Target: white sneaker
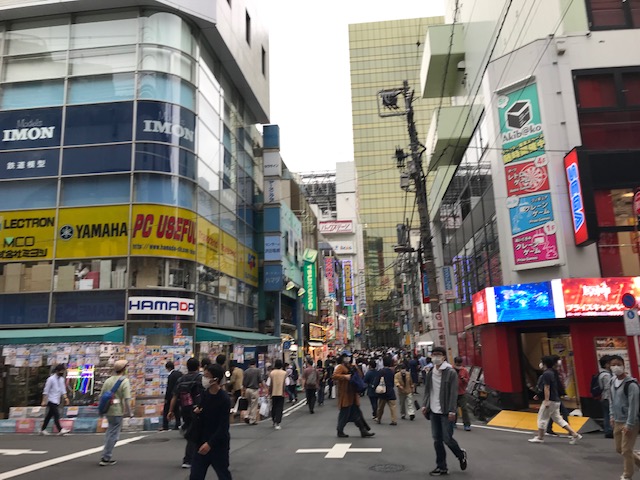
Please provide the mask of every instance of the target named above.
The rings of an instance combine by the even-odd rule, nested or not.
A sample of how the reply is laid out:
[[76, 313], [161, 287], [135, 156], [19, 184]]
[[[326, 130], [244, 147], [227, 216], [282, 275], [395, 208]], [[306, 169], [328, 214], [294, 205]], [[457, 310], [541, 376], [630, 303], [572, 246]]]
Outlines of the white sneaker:
[[275, 429], [276, 430], [281, 430], [281, 428], [280, 424], [276, 424]]
[[572, 445], [577, 444], [575, 443], [584, 437], [580, 434], [575, 435], [577, 436], [572, 437], [569, 443]]
[[62, 428], [59, 433], [60, 436], [65, 435], [71, 432], [69, 431], [71, 430], [65, 429], [67, 428]]
[[50, 434], [49, 432], [45, 430], [41, 430], [39, 433], [39, 435], [44, 436], [49, 436]]
[[533, 443], [544, 443], [544, 440], [536, 436], [530, 439], [528, 439], [528, 442]]

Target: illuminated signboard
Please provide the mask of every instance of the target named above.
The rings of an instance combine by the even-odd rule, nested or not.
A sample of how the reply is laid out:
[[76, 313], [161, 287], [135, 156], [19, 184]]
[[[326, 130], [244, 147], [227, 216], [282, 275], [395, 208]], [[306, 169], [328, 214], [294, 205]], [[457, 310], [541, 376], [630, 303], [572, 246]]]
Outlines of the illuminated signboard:
[[561, 301], [556, 303], [551, 281], [545, 282], [494, 287], [494, 294], [497, 322], [505, 322], [563, 318], [564, 312]]
[[325, 328], [321, 325], [313, 323], [309, 323], [309, 340], [312, 341], [325, 342]]
[[344, 305], [354, 305], [354, 295], [353, 282], [352, 265], [352, 261], [348, 260], [342, 261], [343, 273], [344, 297]]
[[583, 245], [589, 241], [589, 235], [585, 205], [585, 201], [582, 189], [577, 151], [574, 147], [564, 158], [564, 164], [567, 180], [574, 234], [575, 244], [579, 246]]
[[494, 291], [494, 287], [490, 287], [477, 292], [472, 297], [472, 305], [473, 323], [475, 326], [496, 322], [496, 311]]
[[622, 303], [622, 296], [626, 293], [630, 293], [640, 300], [640, 277], [620, 277], [616, 278], [595, 278], [565, 279], [561, 280], [563, 297], [567, 317], [588, 316], [619, 316], [623, 315], [625, 308]]

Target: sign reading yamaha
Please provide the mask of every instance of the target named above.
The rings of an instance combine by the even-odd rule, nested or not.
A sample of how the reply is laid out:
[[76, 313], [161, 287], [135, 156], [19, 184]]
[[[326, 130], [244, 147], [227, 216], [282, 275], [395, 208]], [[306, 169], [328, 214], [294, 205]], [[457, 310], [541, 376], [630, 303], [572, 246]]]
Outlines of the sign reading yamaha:
[[128, 314], [135, 314], [169, 315], [173, 316], [177, 315], [194, 316], [195, 310], [195, 300], [187, 298], [159, 297], [142, 297], [137, 296], [133, 297], [129, 297], [128, 308]]
[[24, 149], [44, 147], [60, 146], [62, 111], [61, 107], [44, 109], [12, 111], [0, 113], [0, 127], [1, 131], [0, 144], [0, 150]]
[[155, 102], [139, 102], [137, 114], [137, 140], [144, 140], [164, 142], [182, 146], [195, 152], [195, 114], [187, 109], [174, 105]]

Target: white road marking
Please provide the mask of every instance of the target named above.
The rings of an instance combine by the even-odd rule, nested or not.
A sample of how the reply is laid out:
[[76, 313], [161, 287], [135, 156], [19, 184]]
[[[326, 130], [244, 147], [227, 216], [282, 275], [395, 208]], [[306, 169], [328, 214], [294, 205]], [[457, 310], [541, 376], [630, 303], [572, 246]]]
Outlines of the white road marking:
[[[2, 473], [0, 473], [0, 480], [6, 480], [58, 464], [100, 452], [103, 450], [103, 446], [93, 448], [81, 451], [33, 464], [14, 470]], [[116, 443], [116, 447], [122, 446], [139, 440], [146, 437], [145, 435], [122, 440]]]
[[382, 448], [351, 448], [351, 444], [339, 444], [334, 445], [332, 448], [310, 449], [298, 449], [296, 453], [304, 454], [311, 453], [326, 453], [325, 458], [344, 458], [347, 453], [378, 453], [382, 452]]
[[45, 451], [34, 451], [30, 449], [0, 449], [0, 455], [11, 456], [15, 456], [27, 454], [45, 454], [49, 452]]

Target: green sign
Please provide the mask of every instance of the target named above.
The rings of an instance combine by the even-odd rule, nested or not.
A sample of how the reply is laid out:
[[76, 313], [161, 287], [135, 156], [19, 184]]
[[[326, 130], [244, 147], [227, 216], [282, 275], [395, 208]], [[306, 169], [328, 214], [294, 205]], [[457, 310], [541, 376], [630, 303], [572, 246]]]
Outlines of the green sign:
[[316, 263], [314, 262], [305, 261], [303, 268], [303, 283], [305, 291], [304, 298], [304, 309], [309, 312], [315, 312], [317, 309], [317, 284]]
[[536, 84], [534, 83], [498, 98], [500, 128], [502, 140], [502, 155], [504, 164], [509, 164], [513, 162], [518, 162], [544, 154], [545, 140], [542, 128], [540, 110]]

